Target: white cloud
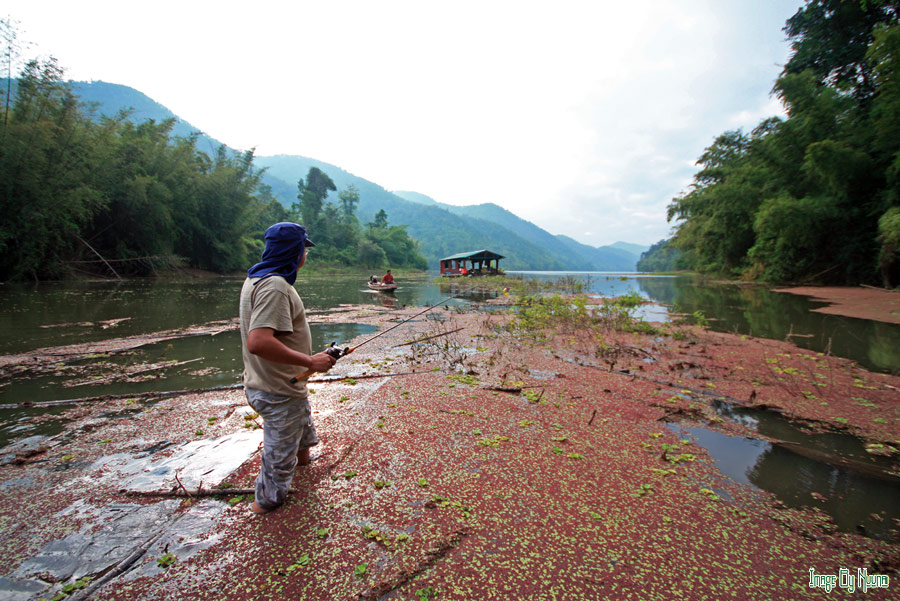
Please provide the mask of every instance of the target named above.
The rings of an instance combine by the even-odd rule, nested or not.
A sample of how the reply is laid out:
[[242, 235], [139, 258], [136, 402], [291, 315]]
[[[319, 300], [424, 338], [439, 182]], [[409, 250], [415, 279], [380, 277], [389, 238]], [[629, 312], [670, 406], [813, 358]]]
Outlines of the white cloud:
[[782, 111], [768, 93], [788, 53], [780, 28], [802, 1], [777, 2], [693, 0], [622, 3], [587, 1], [532, 2], [520, 1], [429, 3], [416, 1], [246, 2], [159, 2], [142, 4], [87, 0], [80, 2], [7, 0], [8, 14], [23, 23], [22, 37], [39, 43], [42, 51], [56, 55], [73, 79], [99, 79], [128, 85], [142, 91], [215, 138], [237, 148], [257, 147], [257, 154], [299, 154], [330, 162], [391, 189], [414, 190], [451, 204], [496, 203], [554, 233], [561, 233], [594, 245], [624, 240], [649, 244], [669, 234], [664, 206], [689, 183], [697, 156], [722, 131], [736, 127], [750, 128], [763, 117]]

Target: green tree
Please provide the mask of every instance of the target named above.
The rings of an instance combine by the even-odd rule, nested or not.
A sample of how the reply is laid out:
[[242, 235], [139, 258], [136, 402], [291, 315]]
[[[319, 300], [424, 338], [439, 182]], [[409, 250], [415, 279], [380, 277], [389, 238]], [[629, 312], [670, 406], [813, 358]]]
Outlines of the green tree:
[[[16, 96], [0, 125], [0, 280], [66, 277], [77, 269], [105, 275], [145, 275], [163, 267], [181, 264], [224, 273], [244, 270], [261, 256], [264, 230], [275, 221], [302, 220], [310, 228], [327, 264], [382, 265], [389, 260], [396, 265], [425, 265], [416, 242], [407, 237], [404, 227], [390, 226], [383, 211], [377, 236], [366, 238], [355, 214], [360, 192], [351, 187], [339, 194], [339, 205], [325, 200], [335, 184], [323, 171], [313, 168], [298, 185], [298, 202], [289, 213], [275, 199], [270, 188], [261, 184], [261, 171], [254, 167], [253, 152], [236, 153], [222, 145], [212, 157], [197, 149], [197, 136], [172, 136], [174, 120], [133, 122], [127, 110], [112, 117], [96, 117], [94, 109], [81, 106], [54, 59], [28, 62], [16, 82]], [[8, 47], [12, 42], [4, 20], [0, 28]]]
[[735, 271], [746, 267], [746, 256], [754, 241], [753, 217], [772, 181], [771, 174], [762, 163], [753, 160], [750, 150], [757, 138], [746, 135], [739, 131], [730, 131], [718, 137], [713, 145], [706, 149], [698, 162], [701, 167], [689, 192], [673, 200], [668, 209], [669, 220], [676, 218], [683, 221], [672, 245], [691, 258], [696, 267], [702, 270], [721, 271]]
[[336, 191], [336, 186], [329, 176], [316, 167], [310, 167], [306, 179], [298, 180], [298, 204], [294, 206], [294, 212], [300, 216], [303, 225], [311, 231], [317, 229], [324, 202], [329, 191]]
[[895, 0], [808, 0], [806, 5], [787, 21], [784, 30], [792, 44], [792, 55], [784, 69], [784, 74], [812, 73], [819, 83], [844, 91], [852, 91], [857, 98], [864, 99], [871, 97], [875, 91], [872, 63], [865, 57], [874, 38], [874, 32], [879, 25], [897, 24], [900, 11]]
[[659, 241], [651, 246], [648, 250], [641, 254], [639, 261], [637, 262], [636, 269], [643, 272], [657, 272], [672, 271], [683, 269], [682, 253], [670, 244], [671, 240], [665, 239]]
[[363, 265], [369, 268], [374, 268], [383, 266], [386, 261], [386, 255], [383, 249], [375, 242], [366, 237], [358, 242], [357, 253], [358, 261]]
[[360, 200], [360, 195], [358, 189], [352, 184], [340, 192], [338, 196], [340, 201], [342, 219], [347, 222], [350, 222], [356, 220], [356, 208]]
[[181, 240], [180, 244], [192, 243], [192, 259], [199, 268], [222, 272], [238, 270], [247, 266], [251, 250], [247, 241], [257, 208], [251, 198], [260, 182], [261, 172], [252, 166], [253, 152], [249, 151], [236, 156], [231, 155], [224, 147], [220, 147], [211, 169], [199, 180], [197, 190], [197, 220], [189, 241]]
[[[405, 225], [389, 226], [386, 212], [382, 209], [375, 216], [374, 221], [368, 224], [365, 233], [365, 237], [368, 241], [382, 249], [385, 263], [393, 267], [411, 267], [419, 269], [427, 269], [427, 262], [422, 255], [419, 243], [408, 235]], [[371, 265], [371, 258], [367, 258], [366, 264]]]
[[65, 261], [79, 244], [80, 228], [105, 206], [102, 196], [85, 181], [95, 150], [91, 129], [80, 118], [76, 100], [69, 85], [62, 80], [62, 72], [54, 58], [43, 62], [32, 61], [27, 64], [18, 82], [18, 93], [8, 122], [4, 127], [3, 143], [0, 147], [0, 212], [3, 216], [0, 232], [0, 279], [60, 277], [65, 271]]
[[388, 223], [387, 213], [381, 208], [375, 215], [373, 221], [368, 223], [367, 226], [370, 229], [383, 229], [387, 227]]
[[881, 216], [878, 223], [878, 238], [880, 245], [878, 262], [883, 284], [886, 288], [900, 287], [900, 208], [892, 207]]
[[[889, 242], [892, 222], [887, 210], [900, 205], [900, 35], [897, 3], [879, 0], [856, 2], [833, 0], [809, 0], [785, 26], [794, 53], [772, 90], [784, 104], [789, 118], [764, 120], [748, 137], [740, 132], [725, 132], [701, 157], [693, 185], [669, 205], [668, 219], [678, 222], [670, 245], [683, 251], [682, 259], [695, 269], [757, 277], [774, 281], [812, 281], [843, 284], [876, 281], [879, 269], [891, 271], [894, 258]], [[885, 215], [885, 225], [879, 231], [879, 218]]]

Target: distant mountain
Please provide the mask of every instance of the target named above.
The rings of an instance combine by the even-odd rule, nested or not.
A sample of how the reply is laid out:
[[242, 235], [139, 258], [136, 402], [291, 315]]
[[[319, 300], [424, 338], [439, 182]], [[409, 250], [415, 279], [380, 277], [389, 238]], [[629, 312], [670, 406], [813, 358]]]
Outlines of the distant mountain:
[[[522, 219], [505, 209], [492, 203], [464, 206], [456, 206], [440, 203], [420, 193], [403, 191], [394, 193], [408, 200], [438, 206], [458, 215], [471, 218], [477, 218], [497, 224], [517, 234], [523, 238], [536, 243], [547, 252], [560, 257], [565, 265], [564, 269], [588, 271], [633, 271], [640, 255], [647, 248], [639, 245], [621, 242], [610, 246], [596, 247], [585, 245], [563, 235], [553, 235], [530, 222]], [[633, 247], [635, 251], [629, 249]]]
[[[316, 167], [328, 174], [339, 191], [353, 184], [360, 193], [360, 203], [356, 212], [363, 223], [371, 221], [379, 210], [385, 210], [391, 224], [407, 225], [409, 235], [421, 242], [423, 253], [435, 269], [440, 258], [461, 252], [486, 248], [505, 256], [501, 264], [506, 269], [543, 269], [552, 270], [569, 269], [565, 262], [541, 249], [539, 245], [524, 239], [503, 227], [486, 220], [461, 216], [447, 210], [434, 201], [430, 203], [410, 202], [374, 183], [356, 176], [338, 167], [310, 158], [292, 155], [256, 156], [254, 164], [266, 168], [269, 175], [276, 179], [295, 182], [306, 176], [310, 167]], [[296, 197], [296, 183], [290, 199], [278, 198], [288, 207]]]
[[650, 247], [646, 245], [642, 245], [620, 241], [608, 246], [615, 248], [621, 249], [638, 256], [647, 251]]
[[[440, 203], [423, 194], [409, 191], [391, 192], [379, 185], [354, 175], [338, 167], [312, 158], [291, 155], [255, 156], [254, 165], [265, 170], [263, 182], [271, 188], [274, 196], [287, 208], [296, 201], [298, 179], [305, 178], [311, 167], [317, 167], [330, 176], [339, 191], [353, 184], [360, 193], [358, 216], [363, 223], [371, 221], [380, 209], [385, 211], [391, 224], [406, 225], [410, 235], [419, 241], [430, 265], [435, 268], [442, 257], [471, 250], [488, 249], [505, 256], [500, 266], [508, 270], [633, 270], [640, 255], [647, 247], [622, 242], [603, 247], [590, 247], [565, 236], [552, 234], [493, 203], [460, 207]], [[116, 116], [121, 109], [131, 109], [131, 119], [136, 122], [152, 119], [158, 122], [170, 118], [176, 119], [172, 134], [179, 136], [198, 135], [198, 149], [213, 154], [222, 145], [144, 94], [126, 86], [95, 81], [91, 82], [71, 82], [74, 90], [83, 102], [95, 106], [97, 115]]]
[[86, 104], [96, 106], [97, 114], [114, 118], [120, 110], [131, 109], [129, 120], [139, 124], [149, 119], [159, 122], [171, 118], [176, 119], [172, 132], [174, 136], [187, 137], [194, 133], [198, 134], [198, 148], [213, 155], [223, 143], [208, 136], [195, 127], [180, 118], [165, 107], [144, 94], [130, 87], [101, 81], [83, 82], [71, 82], [74, 93]]
[[634, 271], [639, 256], [614, 246], [593, 247], [580, 243], [569, 237], [562, 235], [556, 235], [558, 239], [566, 246], [569, 251], [596, 266], [593, 270], [606, 271]]
[[410, 201], [428, 205], [438, 205], [439, 203], [427, 195], [412, 191], [393, 191], [393, 194]]

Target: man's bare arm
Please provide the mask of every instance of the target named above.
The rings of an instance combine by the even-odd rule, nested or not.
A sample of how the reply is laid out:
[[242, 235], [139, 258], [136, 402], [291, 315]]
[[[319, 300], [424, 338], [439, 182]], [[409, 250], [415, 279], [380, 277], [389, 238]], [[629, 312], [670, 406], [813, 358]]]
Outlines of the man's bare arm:
[[309, 355], [290, 349], [276, 337], [274, 329], [270, 328], [257, 328], [250, 331], [248, 335], [247, 346], [250, 353], [272, 362], [300, 366], [316, 372], [324, 372], [329, 370], [337, 360], [323, 351], [314, 355]]

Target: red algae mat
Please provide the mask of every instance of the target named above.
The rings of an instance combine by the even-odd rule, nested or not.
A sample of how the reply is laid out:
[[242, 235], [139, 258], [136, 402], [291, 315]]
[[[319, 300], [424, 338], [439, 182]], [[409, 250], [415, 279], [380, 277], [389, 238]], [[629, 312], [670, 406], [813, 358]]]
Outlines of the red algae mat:
[[774, 289], [774, 291], [812, 297], [812, 300], [828, 303], [826, 307], [811, 309], [816, 312], [880, 321], [889, 323], [900, 324], [900, 292], [869, 288], [847, 287], [792, 287]]
[[[869, 574], [865, 599], [895, 599], [900, 588], [900, 536], [881, 541], [837, 531], [812, 497], [805, 508], [789, 508], [768, 493], [725, 478], [706, 451], [668, 429], [665, 423], [684, 420], [743, 437], [747, 429], [715, 416], [714, 400], [779, 412], [821, 431], [842, 430], [888, 453], [900, 444], [900, 378], [867, 372], [851, 362], [806, 351], [785, 343], [686, 328], [671, 328], [667, 336], [572, 330], [543, 341], [499, 330], [508, 316], [440, 311], [443, 321], [420, 319], [341, 360], [331, 374], [353, 377], [312, 384], [320, 442], [311, 465], [297, 469], [289, 503], [264, 517], [251, 514], [247, 499], [231, 498], [202, 538], [209, 543], [187, 555], [148, 541], [151, 532], [135, 532], [135, 544], [146, 551], [126, 572], [89, 591], [97, 598], [113, 600], [186, 599], [436, 599], [440, 600], [577, 599], [827, 599], [822, 575]], [[98, 406], [79, 407], [71, 417], [78, 436], [64, 437], [42, 453], [0, 467], [0, 517], [8, 575], [23, 579], [28, 558], [83, 525], [64, 511], [73, 504], [155, 503], [159, 500], [133, 499], [97, 476], [97, 461], [105, 454], [125, 451], [133, 437], [179, 442], [240, 431], [249, 420], [227, 411], [212, 426], [210, 403], [226, 408], [241, 405], [241, 391], [162, 400], [144, 411], [110, 421], [97, 420]], [[260, 464], [256, 455], [227, 479], [238, 488], [251, 486]], [[174, 516], [190, 512], [197, 500], [170, 509]], [[382, 315], [367, 318], [384, 328], [397, 323]], [[428, 342], [409, 346], [412, 336], [437, 336]]]

